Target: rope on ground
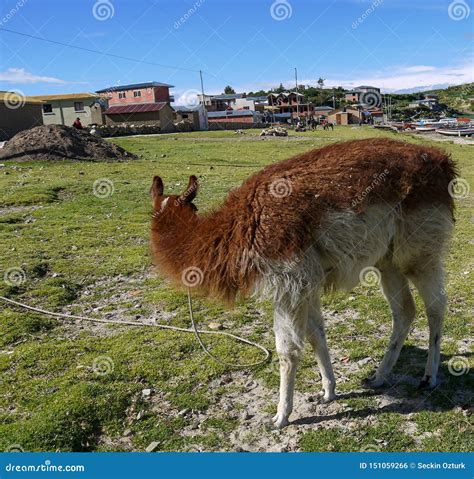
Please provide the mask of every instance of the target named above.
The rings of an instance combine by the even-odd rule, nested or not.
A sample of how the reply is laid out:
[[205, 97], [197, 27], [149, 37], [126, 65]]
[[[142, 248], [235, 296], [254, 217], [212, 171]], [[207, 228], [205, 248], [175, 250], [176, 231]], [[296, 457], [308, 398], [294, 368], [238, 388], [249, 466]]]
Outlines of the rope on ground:
[[[192, 325], [191, 329], [155, 323], [151, 324], [134, 321], [126, 321], [102, 319], [62, 313], [56, 313], [32, 306], [1, 296], [0, 300], [24, 309], [58, 318], [109, 324], [114, 324], [134, 326], [147, 326], [187, 333], [194, 333], [201, 347], [207, 355], [220, 365], [233, 368], [242, 369], [255, 367], [265, 363], [270, 358], [270, 351], [260, 344], [227, 332], [221, 331], [198, 330], [196, 324], [194, 317], [191, 294], [188, 288], [188, 304], [190, 317]], [[265, 354], [265, 358], [256, 362], [248, 364], [233, 364], [222, 361], [210, 352], [202, 340], [201, 334], [210, 334], [219, 335], [231, 338], [237, 341], [251, 346], [261, 350]]]

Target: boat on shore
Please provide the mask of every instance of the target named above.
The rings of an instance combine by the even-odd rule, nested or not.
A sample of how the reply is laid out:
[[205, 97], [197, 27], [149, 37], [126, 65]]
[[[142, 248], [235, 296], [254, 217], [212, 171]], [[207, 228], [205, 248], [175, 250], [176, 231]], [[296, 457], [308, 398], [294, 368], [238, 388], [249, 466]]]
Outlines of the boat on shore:
[[472, 136], [474, 133], [474, 127], [465, 127], [463, 128], [447, 128], [435, 129], [436, 133], [447, 136], [455, 136], [459, 137], [466, 136]]

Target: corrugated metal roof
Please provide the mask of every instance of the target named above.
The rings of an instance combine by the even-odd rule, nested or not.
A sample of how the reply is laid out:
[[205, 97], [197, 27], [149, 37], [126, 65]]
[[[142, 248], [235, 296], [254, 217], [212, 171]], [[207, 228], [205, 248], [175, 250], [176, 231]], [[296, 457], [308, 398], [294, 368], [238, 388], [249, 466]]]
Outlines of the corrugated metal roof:
[[89, 93], [76, 93], [72, 94], [60, 94], [46, 95], [42, 95], [32, 96], [31, 98], [42, 101], [68, 100], [77, 99], [84, 99], [99, 98], [99, 96], [95, 94]]
[[107, 109], [104, 113], [107, 115], [121, 114], [132, 113], [139, 113], [159, 111], [168, 104], [164, 102], [159, 102], [157, 103], [147, 103], [124, 105], [112, 106]]
[[329, 110], [335, 109], [333, 107], [327, 106], [318, 106], [314, 108], [314, 111], [318, 111]]
[[125, 85], [115, 86], [100, 90], [96, 91], [96, 93], [106, 93], [110, 92], [127, 90], [145, 88], [158, 87], [163, 86], [161, 87], [166, 87], [173, 88], [174, 86], [169, 84], [157, 82], [149, 82], [133, 84]]

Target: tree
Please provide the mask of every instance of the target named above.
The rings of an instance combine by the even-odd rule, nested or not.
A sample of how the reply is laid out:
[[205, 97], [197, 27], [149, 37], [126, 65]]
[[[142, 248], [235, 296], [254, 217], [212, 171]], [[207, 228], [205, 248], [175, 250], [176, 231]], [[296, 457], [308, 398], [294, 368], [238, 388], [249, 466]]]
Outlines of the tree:
[[224, 90], [224, 93], [227, 94], [235, 94], [235, 90], [229, 85], [227, 85]]
[[281, 93], [285, 91], [285, 89], [282, 83], [280, 83], [280, 86], [276, 89], [275, 90], [276, 93]]
[[317, 82], [318, 86], [318, 88], [322, 89], [324, 86], [325, 79], [324, 79], [321, 77], [320, 77]]

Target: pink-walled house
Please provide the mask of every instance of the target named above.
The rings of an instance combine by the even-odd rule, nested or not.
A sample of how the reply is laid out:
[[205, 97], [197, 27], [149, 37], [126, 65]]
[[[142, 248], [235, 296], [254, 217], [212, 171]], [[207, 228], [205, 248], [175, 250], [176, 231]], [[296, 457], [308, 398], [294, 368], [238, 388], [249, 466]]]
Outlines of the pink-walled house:
[[173, 99], [169, 91], [173, 86], [168, 84], [156, 82], [143, 83], [112, 87], [97, 91], [96, 93], [108, 99], [108, 109], [104, 112], [107, 124], [125, 123], [138, 125], [143, 124], [159, 124], [162, 131], [173, 131], [173, 110], [170, 104]]

